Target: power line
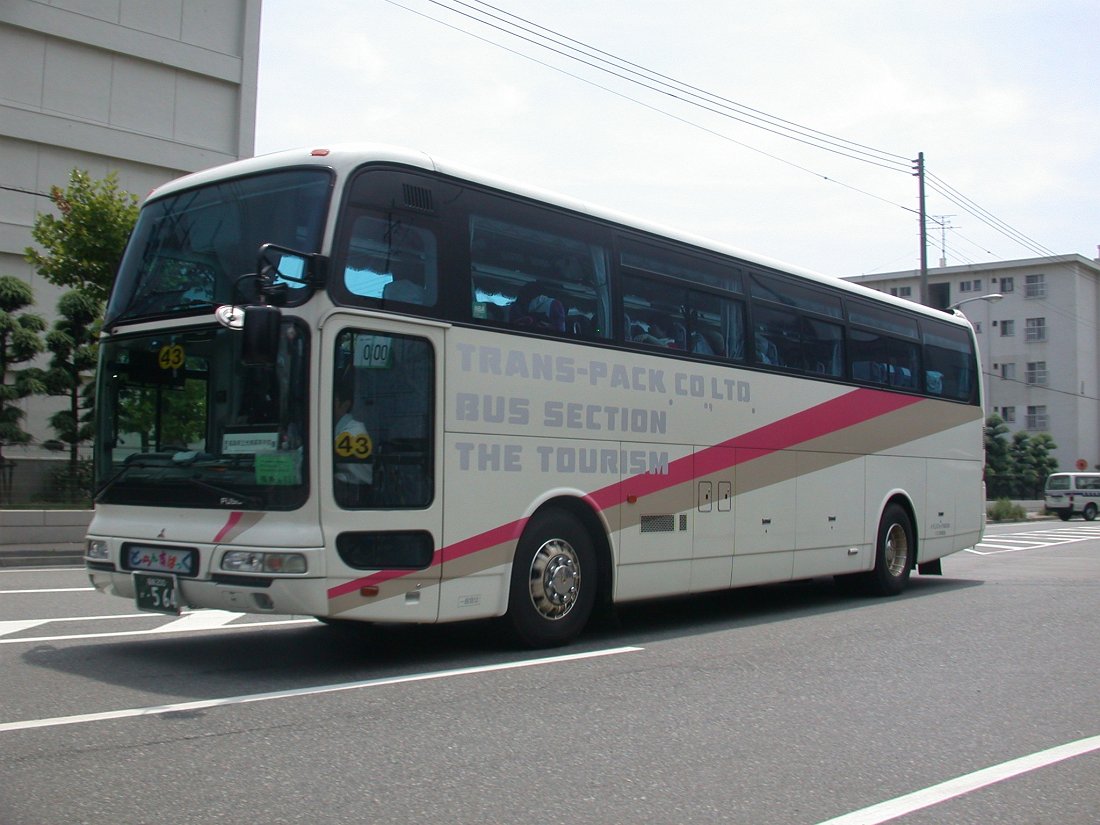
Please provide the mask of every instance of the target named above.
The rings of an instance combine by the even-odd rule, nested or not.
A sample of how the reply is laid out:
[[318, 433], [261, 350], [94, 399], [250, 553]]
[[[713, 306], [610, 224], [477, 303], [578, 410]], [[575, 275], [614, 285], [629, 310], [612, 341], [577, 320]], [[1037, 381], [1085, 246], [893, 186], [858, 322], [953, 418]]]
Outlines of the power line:
[[0, 190], [32, 195], [49, 199], [53, 199], [50, 194], [24, 188], [5, 185], [0, 184]]
[[[1012, 378], [1005, 378], [1000, 373], [984, 370], [981, 372], [988, 377], [1005, 383], [1018, 384], [1027, 388], [1087, 400], [1100, 401], [1100, 397], [1090, 395], [1082, 393], [1060, 390], [1044, 384], [1029, 383], [1023, 380]], [[991, 384], [987, 389], [991, 389]]]
[[[522, 23], [521, 25], [493, 14], [479, 12], [515, 28], [632, 74], [640, 76], [645, 80], [701, 100], [766, 124], [758, 127], [833, 152], [821, 143], [838, 148], [844, 156], [873, 163], [897, 171], [907, 171], [910, 161], [905, 156], [877, 149], [778, 117], [653, 70], [506, 11], [483, 0], [475, 0], [478, 4]], [[471, 18], [517, 37], [522, 37], [478, 18]], [[472, 5], [461, 0], [450, 1], [472, 10]], [[782, 134], [769, 127], [774, 127], [793, 134]], [[438, 0], [428, 0], [440, 6], [449, 8]], [[646, 87], [659, 92], [663, 90], [643, 83]], [[542, 34], [532, 30], [531, 26], [549, 34]], [[853, 157], [850, 153], [868, 156], [864, 158]], [[709, 111], [716, 111], [708, 105], [703, 105]], [[540, 43], [534, 43], [544, 48], [551, 48]], [[693, 105], [701, 105], [689, 100], [685, 100]], [[563, 55], [572, 59], [579, 59], [569, 55]], [[600, 66], [593, 67], [608, 72]], [[549, 49], [560, 54], [557, 49]], [[734, 117], [741, 122], [747, 121]], [[621, 77], [617, 72], [610, 72]], [[594, 65], [583, 60], [588, 65]]]
[[[405, 5], [397, 0], [383, 0], [387, 3], [473, 38], [597, 88], [628, 101], [756, 153], [829, 182], [881, 201], [897, 208], [916, 214], [915, 210], [815, 171], [809, 168], [738, 140], [728, 135], [677, 114], [624, 93], [515, 49], [489, 39], [461, 27]], [[427, 0], [439, 6], [436, 0]]]
[[1042, 256], [1052, 256], [1056, 253], [1048, 249], [998, 218], [933, 174], [928, 174], [929, 186], [951, 202], [955, 204], [997, 231], [1024, 247]]
[[[491, 11], [480, 10], [464, 0], [425, 0], [433, 5], [534, 46], [645, 89], [720, 116], [808, 146], [892, 171], [911, 172], [911, 161], [898, 154], [867, 146], [766, 113], [623, 58], [481, 0], [473, 1]], [[390, 4], [503, 50], [553, 70], [786, 165], [914, 214], [919, 211], [894, 202], [733, 138], [723, 133], [653, 104], [641, 100], [459, 26], [393, 0], [384, 0]], [[1052, 256], [1056, 254], [997, 217], [935, 175], [927, 173], [930, 189], [1011, 241], [1040, 256]]]

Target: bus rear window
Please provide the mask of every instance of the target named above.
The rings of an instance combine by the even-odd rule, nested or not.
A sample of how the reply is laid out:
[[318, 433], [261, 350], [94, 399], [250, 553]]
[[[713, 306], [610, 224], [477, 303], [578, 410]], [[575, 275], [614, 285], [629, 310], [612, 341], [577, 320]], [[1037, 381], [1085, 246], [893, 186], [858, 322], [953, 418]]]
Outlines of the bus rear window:
[[1048, 478], [1047, 487], [1048, 490], [1068, 490], [1071, 488], [1070, 477], [1067, 475], [1053, 475]]

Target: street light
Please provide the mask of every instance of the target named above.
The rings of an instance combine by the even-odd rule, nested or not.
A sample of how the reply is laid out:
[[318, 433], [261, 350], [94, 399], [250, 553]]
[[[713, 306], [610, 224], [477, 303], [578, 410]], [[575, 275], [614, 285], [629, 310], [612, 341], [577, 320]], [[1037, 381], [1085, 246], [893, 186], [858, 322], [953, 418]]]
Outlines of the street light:
[[[945, 311], [952, 312], [957, 312], [959, 307], [967, 303], [975, 301], [985, 301], [990, 303], [994, 303], [1004, 298], [1003, 294], [997, 293], [985, 294], [987, 295], [969, 297], [956, 302], [947, 307]], [[959, 312], [960, 316], [963, 313]]]

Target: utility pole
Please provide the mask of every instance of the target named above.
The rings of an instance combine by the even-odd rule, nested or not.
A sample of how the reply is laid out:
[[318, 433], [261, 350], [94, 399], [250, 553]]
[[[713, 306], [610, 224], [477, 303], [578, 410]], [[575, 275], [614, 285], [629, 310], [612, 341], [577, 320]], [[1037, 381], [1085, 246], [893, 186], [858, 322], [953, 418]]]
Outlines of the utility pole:
[[920, 302], [925, 305], [929, 305], [928, 284], [926, 207], [925, 192], [925, 178], [924, 155], [921, 151], [914, 163], [914, 176], [918, 177], [919, 189], [919, 218], [920, 240]]

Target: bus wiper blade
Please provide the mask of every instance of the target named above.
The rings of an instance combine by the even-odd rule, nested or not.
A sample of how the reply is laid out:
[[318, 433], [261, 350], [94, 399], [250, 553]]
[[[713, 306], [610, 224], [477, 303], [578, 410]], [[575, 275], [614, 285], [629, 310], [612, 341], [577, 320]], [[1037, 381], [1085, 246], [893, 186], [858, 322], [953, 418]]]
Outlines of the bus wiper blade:
[[94, 496], [96, 500], [117, 483], [132, 470], [136, 468], [148, 468], [160, 465], [138, 461], [131, 461], [124, 464], [119, 470], [96, 489]]
[[[169, 292], [149, 293], [133, 303], [120, 315], [112, 319], [112, 322], [127, 321], [141, 316], [153, 307], [167, 295], [181, 295], [187, 290], [174, 290]], [[153, 318], [178, 314], [198, 308], [215, 308], [216, 304], [208, 300], [193, 298], [182, 302], [160, 307], [148, 317]]]

